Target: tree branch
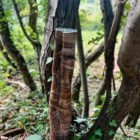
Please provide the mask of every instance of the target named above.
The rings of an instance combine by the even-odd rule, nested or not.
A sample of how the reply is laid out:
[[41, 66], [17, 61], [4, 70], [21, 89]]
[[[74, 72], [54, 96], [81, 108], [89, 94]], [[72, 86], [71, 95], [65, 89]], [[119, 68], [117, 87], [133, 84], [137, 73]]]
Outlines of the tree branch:
[[37, 40], [33, 40], [28, 34], [26, 30], [22, 21], [22, 19], [20, 15], [20, 10], [19, 12], [18, 6], [16, 2], [16, 0], [12, 0], [13, 2], [16, 13], [21, 27], [23, 32], [28, 40], [32, 43], [32, 44], [37, 43], [39, 42]]
[[83, 98], [84, 102], [83, 105], [83, 109], [82, 116], [84, 117], [88, 117], [89, 115], [89, 102], [88, 87], [87, 80], [86, 71], [85, 60], [83, 46], [83, 42], [82, 38], [81, 27], [79, 14], [78, 12], [77, 27], [78, 32], [77, 43], [78, 56], [79, 60], [80, 70], [81, 75], [80, 73], [81, 79], [83, 90]]
[[24, 128], [25, 127], [21, 127], [19, 128], [13, 129], [6, 132], [0, 135], [3, 136], [10, 136], [13, 135], [11, 136], [19, 134], [25, 131]]

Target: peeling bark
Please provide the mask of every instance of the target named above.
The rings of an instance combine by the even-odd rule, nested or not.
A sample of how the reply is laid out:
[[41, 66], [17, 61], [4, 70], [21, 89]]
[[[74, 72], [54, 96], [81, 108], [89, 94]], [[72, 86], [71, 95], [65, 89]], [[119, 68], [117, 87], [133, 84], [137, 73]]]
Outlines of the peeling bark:
[[75, 45], [76, 41], [77, 32], [76, 30], [66, 29], [56, 29], [55, 38], [56, 39], [55, 44], [56, 47], [54, 53], [54, 57], [52, 69], [52, 76], [53, 76], [51, 88], [50, 100], [49, 104], [50, 110], [49, 109], [50, 127], [50, 140], [66, 140], [70, 139], [70, 128], [72, 119], [71, 104], [71, 83], [73, 74], [74, 64]]

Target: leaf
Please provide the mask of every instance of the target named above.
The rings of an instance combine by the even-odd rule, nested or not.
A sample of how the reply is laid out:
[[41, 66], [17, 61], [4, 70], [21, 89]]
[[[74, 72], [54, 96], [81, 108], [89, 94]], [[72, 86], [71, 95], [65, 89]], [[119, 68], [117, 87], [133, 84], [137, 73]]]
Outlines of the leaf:
[[110, 130], [109, 133], [110, 136], [114, 135], [116, 133], [112, 130]]
[[48, 57], [47, 60], [46, 64], [48, 64], [52, 62], [53, 58], [52, 57]]
[[23, 125], [23, 123], [19, 121], [18, 122], [18, 126], [22, 127]]
[[40, 135], [36, 135], [35, 133], [35, 135], [31, 135], [24, 140], [41, 140], [41, 136]]
[[45, 107], [43, 110], [43, 114], [47, 112], [48, 112], [48, 107]]
[[82, 118], [78, 118], [75, 120], [74, 121], [80, 124], [81, 123], [86, 121], [87, 120]]
[[117, 127], [117, 124], [115, 120], [113, 120], [109, 122], [109, 125], [112, 127]]
[[100, 137], [102, 136], [102, 130], [101, 129], [97, 129], [95, 132], [95, 136], [96, 135]]
[[98, 35], [102, 35], [102, 33], [101, 32], [97, 32]]
[[52, 81], [52, 77], [49, 77], [47, 81], [47, 82], [51, 82]]
[[97, 105], [99, 106], [94, 107], [93, 111], [96, 112], [97, 111], [101, 111], [102, 107], [102, 105]]
[[6, 80], [2, 80], [1, 82], [0, 80], [0, 89], [4, 86], [6, 82], [4, 81]]

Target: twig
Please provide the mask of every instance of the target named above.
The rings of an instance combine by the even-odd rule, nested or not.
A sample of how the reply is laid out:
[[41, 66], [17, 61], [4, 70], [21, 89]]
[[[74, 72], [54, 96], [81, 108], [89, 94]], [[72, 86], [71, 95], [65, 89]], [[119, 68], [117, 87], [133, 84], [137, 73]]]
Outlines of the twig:
[[[128, 135], [124, 137], [131, 138], [132, 138], [136, 140], [140, 140], [138, 137], [135, 137], [131, 135], [132, 136]], [[122, 135], [121, 133], [117, 133], [115, 134]]]
[[113, 73], [112, 77], [113, 89], [115, 91], [116, 91], [116, 87], [114, 75]]
[[127, 135], [124, 130], [122, 126], [120, 124], [120, 128], [123, 134], [123, 135], [127, 137]]
[[11, 136], [24, 132], [24, 130], [25, 132], [24, 127], [19, 127], [21, 128], [15, 128], [17, 129], [10, 130], [2, 134], [0, 134], [0, 136], [9, 136], [13, 135]]
[[[126, 134], [126, 133], [121, 125], [120, 124], [120, 128], [124, 136], [130, 138], [132, 138], [138, 140], [140, 139], [137, 137], [135, 137], [131, 135]], [[117, 134], [119, 134], [118, 132]]]
[[[37, 124], [38, 123], [34, 122], [32, 123], [19, 128], [17, 128], [10, 130], [7, 131], [2, 134], [0, 134], [0, 136], [11, 136], [12, 134], [12, 136], [17, 134], [18, 132], [18, 134], [24, 132], [26, 132], [27, 136], [28, 134], [28, 133], [25, 127], [28, 126], [33, 126]], [[40, 123], [43, 124], [47, 122], [45, 122]]]

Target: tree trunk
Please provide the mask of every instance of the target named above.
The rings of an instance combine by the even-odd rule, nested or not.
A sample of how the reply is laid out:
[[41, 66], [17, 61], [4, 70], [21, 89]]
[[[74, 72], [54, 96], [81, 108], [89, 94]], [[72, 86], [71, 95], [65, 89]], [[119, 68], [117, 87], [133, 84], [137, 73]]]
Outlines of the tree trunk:
[[77, 32], [76, 30], [66, 29], [56, 29], [55, 37], [56, 41], [55, 41], [56, 46], [54, 54], [54, 57], [52, 69], [52, 74], [53, 78], [51, 88], [50, 101], [49, 105], [50, 109], [49, 113], [50, 123], [50, 140], [66, 140], [70, 139], [70, 129], [72, 117], [71, 106], [71, 83], [73, 74], [74, 64], [74, 57], [76, 38]]
[[[25, 61], [23, 57], [20, 53], [16, 48], [14, 45], [13, 41], [12, 41], [9, 29], [8, 24], [6, 21], [2, 21], [1, 24], [2, 30], [0, 32], [1, 38], [1, 42], [2, 40], [3, 45], [13, 60], [16, 62], [17, 66], [21, 73], [25, 82], [29, 87], [32, 91], [36, 90], [36, 86], [30, 74]], [[4, 18], [5, 16], [4, 10], [2, 6], [3, 6], [2, 3], [2, 1], [0, 0], [0, 18]]]
[[135, 127], [139, 118], [140, 114], [140, 101], [136, 106], [129, 114], [126, 122], [125, 121], [125, 125], [128, 125], [130, 127]]
[[[114, 15], [113, 14], [112, 6], [110, 0], [100, 0], [100, 6], [102, 11], [103, 17], [104, 29], [105, 33], [104, 38], [105, 50], [105, 54], [106, 70], [107, 68], [105, 75], [105, 80], [104, 78], [103, 82], [97, 91], [96, 96], [96, 103], [95, 103], [96, 105], [101, 104], [101, 99], [100, 101], [101, 96], [105, 93], [105, 90], [107, 90], [107, 96], [109, 97], [110, 95], [108, 93], [110, 92], [111, 94], [111, 88], [112, 72], [114, 72], [110, 69], [113, 66], [114, 66], [114, 58], [110, 58], [112, 59], [112, 62], [110, 61], [108, 57], [111, 57], [108, 55], [112, 54], [109, 52], [111, 52], [111, 48], [113, 48], [113, 43], [111, 47], [109, 47], [108, 43], [107, 45], [109, 38], [109, 36], [113, 20]], [[112, 53], [114, 53], [114, 49], [112, 49]], [[117, 38], [113, 39], [116, 40], [116, 39]], [[107, 67], [111, 67], [109, 68]]]
[[40, 57], [40, 65], [41, 73], [43, 81], [45, 92], [49, 99], [49, 95], [51, 83], [50, 79], [48, 82], [48, 78], [49, 80], [51, 76], [52, 62], [48, 63], [46, 63], [49, 58], [53, 56], [52, 46], [53, 46], [51, 39], [52, 41], [53, 39], [53, 32], [56, 27], [60, 27], [75, 28], [76, 24], [76, 19], [78, 11], [79, 5], [79, 0], [66, 0], [68, 1], [60, 0], [49, 0], [48, 3], [48, 13], [45, 27], [45, 31], [43, 44]]
[[28, 0], [29, 5], [30, 9], [29, 16], [29, 25], [35, 34], [37, 31], [37, 27], [36, 29], [37, 25], [38, 12], [38, 8], [37, 1], [35, 0]]
[[80, 73], [81, 79], [83, 90], [83, 102], [84, 100], [83, 104], [83, 108], [82, 117], [88, 117], [89, 115], [89, 102], [88, 87], [87, 80], [86, 71], [85, 60], [83, 47], [83, 43], [81, 29], [80, 18], [78, 13], [77, 24], [78, 35], [77, 39], [78, 37], [77, 42], [77, 46], [78, 54], [80, 69]]
[[4, 45], [3, 47], [1, 40], [0, 43], [0, 50], [2, 53], [4, 57], [7, 61], [13, 68], [17, 69], [17, 67], [13, 61], [11, 59], [8, 54], [4, 49]]
[[[106, 111], [101, 117], [94, 125], [86, 135], [82, 137], [82, 140], [88, 139], [88, 138], [93, 136], [94, 132], [98, 129], [101, 129], [102, 133], [101, 139], [105, 140], [107, 139], [108, 140], [113, 139], [114, 136], [118, 128], [123, 120], [129, 112], [133, 111], [133, 110], [139, 102], [140, 100], [140, 95], [139, 74], [140, 54], [139, 56], [140, 48], [140, 42], [139, 38], [140, 34], [140, 25], [139, 27], [140, 19], [140, 0], [136, 1], [136, 2], [129, 15], [128, 18], [124, 33], [120, 50], [119, 54], [118, 63], [122, 73], [123, 73], [123, 78], [120, 89], [118, 94], [110, 104]], [[112, 121], [116, 121], [116, 125], [110, 125], [110, 121], [111, 123]]]

